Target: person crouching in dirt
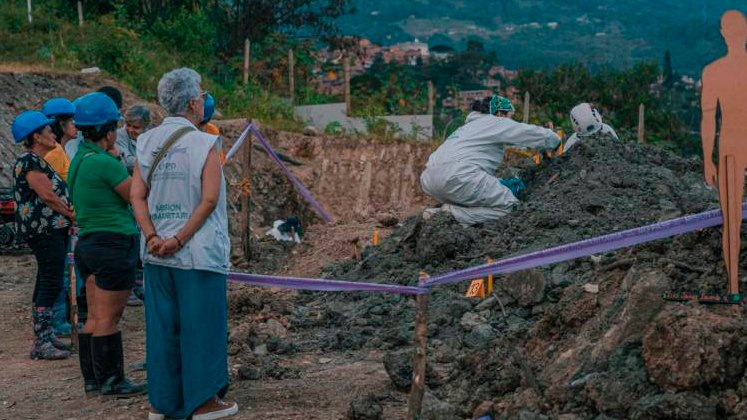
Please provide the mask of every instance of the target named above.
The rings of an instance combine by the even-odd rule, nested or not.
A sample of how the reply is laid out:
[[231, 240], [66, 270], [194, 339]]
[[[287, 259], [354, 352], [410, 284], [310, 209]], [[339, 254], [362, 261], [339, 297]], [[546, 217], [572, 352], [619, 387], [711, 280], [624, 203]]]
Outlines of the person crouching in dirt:
[[25, 111], [14, 119], [11, 129], [16, 144], [22, 143], [26, 150], [16, 160], [14, 171], [15, 180], [14, 197], [17, 205], [16, 218], [20, 239], [25, 240], [33, 251], [37, 264], [36, 282], [32, 298], [33, 331], [36, 337], [30, 353], [31, 359], [67, 359], [70, 355], [69, 348], [56, 337], [52, 326], [53, 306], [63, 287], [63, 279], [69, 239], [69, 231], [75, 219], [74, 210], [70, 203], [66, 184], [42, 157], [57, 146], [57, 142], [50, 126], [54, 121], [38, 111]]
[[219, 144], [217, 136], [198, 131], [197, 125], [203, 120], [205, 92], [200, 88], [201, 76], [190, 68], [179, 68], [163, 75], [158, 85], [158, 99], [168, 115], [159, 126], [142, 134], [137, 141], [137, 164], [133, 174], [132, 205], [146, 245], [143, 257], [145, 274], [146, 360], [149, 381], [150, 419], [170, 418], [217, 419], [238, 413], [238, 404], [221, 401], [229, 386], [227, 347], [227, 306], [226, 287], [230, 250], [227, 218], [225, 182], [219, 158]]
[[591, 141], [605, 139], [607, 140], [620, 141], [614, 129], [607, 124], [603, 123], [601, 115], [598, 110], [588, 103], [581, 103], [573, 108], [570, 113], [571, 124], [574, 132], [565, 143], [564, 148], [564, 153], [568, 151], [579, 142]]
[[139, 250], [139, 238], [134, 218], [129, 208], [129, 198], [131, 179], [126, 169], [117, 158], [107, 151], [115, 145], [117, 124], [122, 117], [114, 101], [103, 93], [95, 92], [79, 98], [76, 105], [75, 124], [82, 133], [84, 140], [71, 164], [69, 179], [72, 200], [76, 207], [77, 223], [79, 230], [79, 239], [75, 249], [75, 259], [78, 270], [86, 282], [88, 318], [79, 337], [80, 348], [79, 353], [80, 366], [84, 381], [84, 388], [87, 395], [100, 393], [105, 396], [127, 397], [144, 394], [148, 385], [131, 382], [124, 374], [122, 336], [118, 326], [135, 281], [136, 267]]
[[[561, 142], [554, 130], [517, 122], [510, 119], [515, 109], [508, 99], [495, 95], [474, 103], [464, 125], [457, 129], [429, 158], [425, 170], [421, 176], [421, 185], [424, 192], [443, 204], [439, 210], [450, 212], [462, 225], [471, 225], [499, 218], [507, 214], [518, 201], [516, 195], [524, 187], [522, 182], [516, 178], [498, 179], [496, 173], [503, 160], [504, 148], [510, 145], [539, 150], [555, 150]], [[428, 214], [439, 209], [429, 209]]]

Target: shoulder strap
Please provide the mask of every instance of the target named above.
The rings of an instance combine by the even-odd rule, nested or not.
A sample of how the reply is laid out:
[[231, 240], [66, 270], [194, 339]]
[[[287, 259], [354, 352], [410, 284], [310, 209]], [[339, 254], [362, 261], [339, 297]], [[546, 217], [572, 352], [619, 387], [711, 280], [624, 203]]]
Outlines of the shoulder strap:
[[76, 166], [72, 168], [70, 168], [70, 172], [68, 176], [67, 183], [68, 188], [71, 199], [72, 197], [72, 193], [73, 189], [74, 181], [77, 177], [78, 172], [80, 167], [85, 159], [91, 156], [96, 154], [96, 152], [89, 152], [80, 158], [80, 160]]
[[158, 165], [172, 147], [187, 133], [196, 130], [192, 127], [185, 126], [174, 131], [166, 141], [161, 149], [155, 157], [151, 165], [151, 168], [148, 174], [146, 183], [150, 188], [152, 178], [155, 171]]

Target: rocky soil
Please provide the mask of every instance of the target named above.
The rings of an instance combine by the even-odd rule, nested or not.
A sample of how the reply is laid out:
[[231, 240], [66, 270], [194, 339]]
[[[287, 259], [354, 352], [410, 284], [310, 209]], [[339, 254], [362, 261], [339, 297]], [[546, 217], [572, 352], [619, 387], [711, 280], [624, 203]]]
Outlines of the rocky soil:
[[[673, 303], [662, 300], [661, 293], [670, 290], [725, 290], [726, 278], [721, 258], [720, 229], [708, 229], [615, 252], [496, 277], [496, 292], [484, 299], [465, 299], [466, 284], [435, 287], [429, 307], [429, 391], [424, 419], [462, 418], [489, 414], [496, 418], [527, 419], [626, 418], [694, 419], [743, 418], [747, 415], [747, 378], [745, 372], [746, 323], [743, 305], [725, 306]], [[496, 259], [716, 208], [716, 194], [703, 186], [700, 162], [645, 145], [601, 142], [584, 145], [558, 160], [516, 169], [529, 185], [525, 199], [507, 218], [467, 229], [443, 213], [426, 220], [419, 216], [408, 219], [377, 248], [368, 248], [360, 262], [353, 260], [327, 267], [326, 277], [415, 284], [421, 269], [434, 275], [479, 264], [489, 257]], [[383, 361], [395, 389], [408, 390], [414, 314], [413, 299], [395, 295], [333, 294], [304, 294], [288, 319], [296, 329], [322, 338], [318, 344], [329, 350], [385, 349]], [[374, 401], [379, 396], [372, 394], [356, 402]], [[742, 270], [747, 265], [743, 253]]]

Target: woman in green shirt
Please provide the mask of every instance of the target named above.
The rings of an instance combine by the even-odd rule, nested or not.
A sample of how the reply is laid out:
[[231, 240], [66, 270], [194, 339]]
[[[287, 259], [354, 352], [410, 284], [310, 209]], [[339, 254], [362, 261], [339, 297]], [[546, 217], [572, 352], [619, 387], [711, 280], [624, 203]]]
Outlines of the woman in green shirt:
[[133, 216], [129, 209], [129, 194], [131, 179], [125, 167], [107, 151], [115, 147], [117, 123], [122, 118], [114, 102], [103, 93], [95, 92], [77, 99], [75, 126], [82, 131], [84, 139], [71, 164], [68, 180], [72, 199], [76, 206], [76, 218], [80, 238], [75, 249], [76, 266], [86, 282], [88, 310], [88, 318], [80, 338], [80, 363], [87, 393], [127, 397], [146, 393], [147, 385], [131, 383], [124, 375], [123, 366], [122, 340], [118, 325], [135, 281], [136, 268], [139, 251], [139, 236]]

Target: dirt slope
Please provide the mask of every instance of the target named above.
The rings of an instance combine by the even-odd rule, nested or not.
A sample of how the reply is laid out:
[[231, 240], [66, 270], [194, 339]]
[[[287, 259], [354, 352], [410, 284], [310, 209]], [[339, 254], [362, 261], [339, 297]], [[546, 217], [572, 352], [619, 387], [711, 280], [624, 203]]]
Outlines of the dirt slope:
[[[125, 106], [143, 101], [122, 85], [101, 75], [87, 75], [76, 73], [66, 73], [46, 71], [24, 72], [9, 71], [0, 67], [0, 186], [8, 185], [11, 180], [10, 169], [15, 160], [15, 156], [22, 151], [21, 147], [14, 145], [10, 129], [14, 117], [19, 113], [28, 109], [40, 109], [45, 100], [55, 97], [65, 97], [71, 100], [86, 93], [93, 91], [105, 85], [112, 85], [123, 91]], [[160, 120], [162, 113], [157, 106], [150, 104], [156, 120]]]
[[[664, 302], [659, 295], [671, 289], [725, 289], [726, 279], [720, 257], [720, 229], [710, 229], [623, 250], [496, 278], [496, 294], [483, 300], [464, 298], [467, 284], [436, 287], [430, 303], [429, 341], [431, 404], [440, 413], [426, 418], [454, 418], [489, 413], [497, 418], [566, 419], [588, 418], [693, 419], [740, 418], [747, 416], [745, 362], [747, 320], [742, 306], [706, 306]], [[648, 145], [601, 143], [584, 144], [562, 159], [520, 171], [529, 185], [525, 199], [509, 217], [480, 226], [466, 229], [446, 215], [410, 218], [378, 248], [369, 249], [362, 260], [330, 266], [325, 273], [331, 277], [415, 284], [420, 269], [432, 275], [479, 264], [487, 257], [498, 258], [570, 242], [718, 207], [714, 192], [703, 187], [700, 161], [683, 159]], [[304, 294], [292, 320], [324, 337], [322, 346], [333, 350], [375, 348], [387, 350], [384, 361], [394, 385], [407, 381], [413, 318], [413, 299], [380, 295]], [[303, 320], [311, 314], [326, 321], [321, 331]], [[742, 252], [742, 269], [747, 268], [746, 253]]]

